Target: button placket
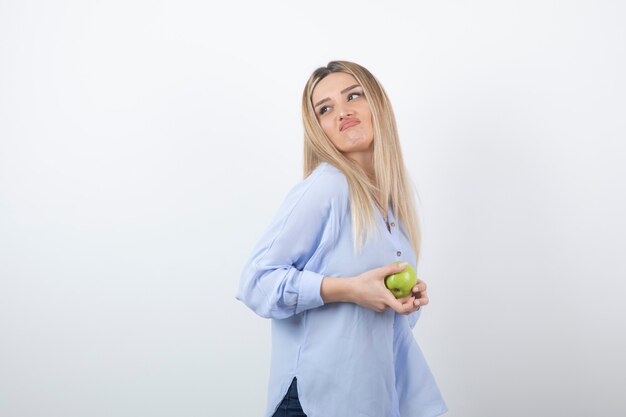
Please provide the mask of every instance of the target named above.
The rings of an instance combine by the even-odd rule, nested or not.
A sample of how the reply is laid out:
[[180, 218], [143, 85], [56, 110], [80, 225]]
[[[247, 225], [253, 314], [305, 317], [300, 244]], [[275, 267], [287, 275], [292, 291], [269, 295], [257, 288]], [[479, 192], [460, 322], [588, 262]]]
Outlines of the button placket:
[[400, 242], [401, 242], [399, 230], [396, 229], [396, 225], [394, 213], [392, 211], [390, 206], [388, 209], [388, 220], [391, 227], [391, 232], [389, 235], [390, 240], [392, 244], [393, 248], [395, 248], [395, 254], [398, 259], [403, 255], [402, 248]]

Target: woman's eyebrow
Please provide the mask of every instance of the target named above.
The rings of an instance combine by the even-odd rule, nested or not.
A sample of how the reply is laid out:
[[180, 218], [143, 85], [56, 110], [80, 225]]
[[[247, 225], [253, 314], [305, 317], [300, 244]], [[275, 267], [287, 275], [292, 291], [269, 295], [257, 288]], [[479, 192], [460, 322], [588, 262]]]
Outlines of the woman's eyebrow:
[[[359, 84], [355, 84], [346, 88], [339, 93], [343, 94], [350, 90], [360, 86]], [[314, 105], [314, 108], [325, 102], [329, 100], [329, 98], [325, 98], [321, 100]]]

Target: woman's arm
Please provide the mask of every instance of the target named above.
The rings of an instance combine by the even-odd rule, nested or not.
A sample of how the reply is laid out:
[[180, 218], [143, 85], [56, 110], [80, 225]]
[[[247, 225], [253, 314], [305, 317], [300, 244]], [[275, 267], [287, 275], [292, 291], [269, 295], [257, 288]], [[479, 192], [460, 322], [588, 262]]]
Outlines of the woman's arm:
[[324, 277], [321, 284], [321, 297], [325, 304], [333, 302], [351, 302], [373, 310], [378, 312], [382, 312], [387, 308], [391, 308], [399, 314], [409, 314], [419, 309], [419, 304], [413, 294], [399, 299], [396, 299], [386, 287], [384, 283], [385, 276], [402, 271], [406, 265], [405, 263], [399, 264], [395, 263], [367, 271], [355, 277], [345, 278]]
[[310, 259], [320, 253], [336, 239], [340, 229], [339, 219], [344, 211], [348, 200], [348, 190], [346, 182], [327, 167], [322, 166], [290, 191], [277, 213], [272, 223], [263, 235], [245, 264], [240, 279], [240, 285], [236, 298], [242, 301], [257, 314], [266, 318], [282, 319], [323, 305], [320, 290], [324, 276], [313, 268], [307, 269]]
[[290, 192], [277, 214], [271, 226], [264, 234], [243, 268], [237, 298], [262, 317], [281, 319], [333, 302], [350, 302], [380, 312], [389, 307], [401, 314], [409, 314], [417, 309], [413, 295], [397, 300], [384, 284], [384, 276], [401, 271], [403, 266], [392, 264], [367, 271], [355, 277], [344, 278], [326, 277], [318, 272], [304, 268], [308, 261], [319, 249], [332, 244], [340, 229], [340, 219], [345, 212], [348, 199], [348, 188], [344, 178], [317, 172], [301, 183]]

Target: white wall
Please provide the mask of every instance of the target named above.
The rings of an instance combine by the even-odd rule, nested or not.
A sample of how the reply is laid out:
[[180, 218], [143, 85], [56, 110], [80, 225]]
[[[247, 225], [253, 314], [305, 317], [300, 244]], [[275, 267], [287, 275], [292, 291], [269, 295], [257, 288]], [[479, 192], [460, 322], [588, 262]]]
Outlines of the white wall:
[[424, 240], [420, 277], [428, 283], [431, 300], [415, 332], [450, 408], [449, 417], [622, 416], [626, 413], [625, 317], [626, 179], [626, 5], [617, 1], [394, 1], [242, 2], [213, 4], [205, 1], [0, 1], [0, 416], [13, 417], [260, 416], [264, 408], [270, 349], [269, 324], [234, 299], [241, 266], [288, 190], [300, 179], [302, 142], [299, 99], [309, 72], [332, 59], [351, 59], [369, 68], [387, 88], [396, 112], [406, 161], [419, 191]]

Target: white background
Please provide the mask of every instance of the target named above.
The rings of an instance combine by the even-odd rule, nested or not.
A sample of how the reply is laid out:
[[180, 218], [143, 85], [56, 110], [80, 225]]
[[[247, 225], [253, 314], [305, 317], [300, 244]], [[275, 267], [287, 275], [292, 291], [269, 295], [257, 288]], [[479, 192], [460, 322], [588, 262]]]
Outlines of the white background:
[[626, 410], [625, 264], [626, 246], [626, 6], [621, 1], [316, 1], [213, 2], [204, 1], [0, 1], [0, 415], [4, 417], [262, 416], [269, 368], [270, 324], [234, 299], [242, 265], [290, 188], [302, 177], [301, 91], [311, 71], [333, 59], [348, 59], [368, 67], [386, 87], [396, 112], [405, 159], [419, 193], [419, 209], [424, 233], [423, 256], [417, 272], [429, 285], [430, 299], [415, 332], [450, 409], [447, 417], [625, 416]]

